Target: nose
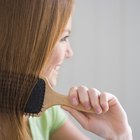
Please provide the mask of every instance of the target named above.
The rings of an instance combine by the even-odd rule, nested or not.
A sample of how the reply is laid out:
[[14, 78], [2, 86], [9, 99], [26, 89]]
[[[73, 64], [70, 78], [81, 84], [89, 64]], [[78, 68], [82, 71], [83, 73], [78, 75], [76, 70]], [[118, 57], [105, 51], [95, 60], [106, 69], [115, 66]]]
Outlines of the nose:
[[67, 48], [65, 56], [67, 58], [71, 58], [73, 55], [73, 51], [70, 44], [67, 46]]

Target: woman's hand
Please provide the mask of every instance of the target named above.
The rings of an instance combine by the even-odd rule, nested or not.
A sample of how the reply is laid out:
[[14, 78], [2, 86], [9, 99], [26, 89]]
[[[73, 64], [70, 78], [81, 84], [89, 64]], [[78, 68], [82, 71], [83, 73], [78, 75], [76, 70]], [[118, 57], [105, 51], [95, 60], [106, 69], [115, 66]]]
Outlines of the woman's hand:
[[79, 86], [81, 87], [74, 87], [70, 89], [69, 94], [69, 98], [73, 106], [74, 105], [82, 104], [87, 110], [92, 108], [95, 112], [96, 113], [90, 113], [80, 112], [71, 108], [67, 107], [63, 107], [63, 109], [67, 110], [72, 116], [76, 118], [78, 122], [82, 125], [82, 127], [89, 131], [94, 133], [108, 140], [132, 140], [132, 136], [131, 129], [129, 126], [126, 113], [125, 112], [118, 100], [115, 96], [109, 93], [105, 92], [101, 92], [94, 88], [90, 89], [84, 86]]

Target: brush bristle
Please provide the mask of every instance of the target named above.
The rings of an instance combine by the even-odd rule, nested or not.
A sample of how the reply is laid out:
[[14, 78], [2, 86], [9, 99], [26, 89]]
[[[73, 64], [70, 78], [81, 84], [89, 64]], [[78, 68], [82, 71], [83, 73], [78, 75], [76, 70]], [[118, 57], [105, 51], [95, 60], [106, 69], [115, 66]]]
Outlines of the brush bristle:
[[41, 111], [43, 104], [45, 93], [45, 81], [39, 78], [37, 82], [37, 83], [33, 89], [29, 98], [26, 105], [25, 110], [24, 109], [25, 114], [29, 114], [34, 115], [32, 114], [37, 114]]

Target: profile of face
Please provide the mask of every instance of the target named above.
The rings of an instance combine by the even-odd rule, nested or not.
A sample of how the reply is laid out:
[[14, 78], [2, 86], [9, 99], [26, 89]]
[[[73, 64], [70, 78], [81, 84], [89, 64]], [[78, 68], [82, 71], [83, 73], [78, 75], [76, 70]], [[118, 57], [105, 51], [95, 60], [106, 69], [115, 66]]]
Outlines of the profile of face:
[[53, 49], [52, 52], [51, 56], [50, 56], [48, 64], [43, 68], [42, 73], [43, 76], [47, 77], [51, 85], [51, 86], [55, 86], [56, 85], [58, 73], [61, 66], [65, 59], [70, 58], [73, 56], [73, 52], [70, 45], [68, 38], [70, 34], [71, 28], [71, 17], [70, 17], [64, 31], [61, 36], [60, 38]]

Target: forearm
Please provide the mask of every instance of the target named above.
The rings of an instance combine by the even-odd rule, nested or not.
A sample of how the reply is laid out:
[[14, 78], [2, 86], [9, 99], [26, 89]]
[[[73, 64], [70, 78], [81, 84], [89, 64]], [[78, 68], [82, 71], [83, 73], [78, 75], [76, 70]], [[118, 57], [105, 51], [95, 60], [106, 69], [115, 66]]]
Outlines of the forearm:
[[130, 127], [129, 126], [128, 130], [120, 134], [111, 136], [110, 138], [106, 139], [107, 140], [133, 140], [132, 131]]

